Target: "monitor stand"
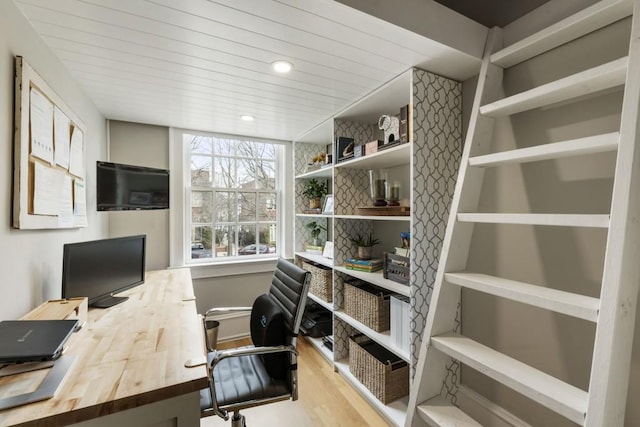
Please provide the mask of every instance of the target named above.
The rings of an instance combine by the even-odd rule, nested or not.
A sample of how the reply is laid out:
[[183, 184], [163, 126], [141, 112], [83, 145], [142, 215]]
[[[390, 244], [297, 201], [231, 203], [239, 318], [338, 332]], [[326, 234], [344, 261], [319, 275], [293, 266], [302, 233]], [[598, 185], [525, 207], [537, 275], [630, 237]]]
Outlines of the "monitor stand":
[[124, 297], [108, 296], [91, 303], [90, 305], [91, 307], [100, 308], [108, 308], [115, 305], [123, 302], [127, 300], [129, 297]]

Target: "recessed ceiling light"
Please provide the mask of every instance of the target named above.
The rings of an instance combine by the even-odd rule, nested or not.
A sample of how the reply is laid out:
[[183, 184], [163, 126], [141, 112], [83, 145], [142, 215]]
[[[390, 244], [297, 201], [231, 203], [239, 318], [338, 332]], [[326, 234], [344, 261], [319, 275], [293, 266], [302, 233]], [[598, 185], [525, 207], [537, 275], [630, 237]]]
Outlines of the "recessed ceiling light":
[[245, 121], [249, 122], [254, 121], [255, 117], [251, 115], [242, 115], [241, 118], [244, 122]]
[[293, 68], [293, 65], [289, 62], [281, 60], [272, 63], [272, 66], [273, 70], [279, 73], [286, 73], [290, 72]]

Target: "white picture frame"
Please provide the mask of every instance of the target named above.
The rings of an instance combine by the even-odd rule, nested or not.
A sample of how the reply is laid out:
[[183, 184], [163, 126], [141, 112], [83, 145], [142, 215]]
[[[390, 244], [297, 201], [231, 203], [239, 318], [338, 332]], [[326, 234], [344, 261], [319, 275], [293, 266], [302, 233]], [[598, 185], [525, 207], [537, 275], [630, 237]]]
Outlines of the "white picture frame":
[[332, 241], [326, 241], [325, 244], [323, 251], [322, 256], [328, 258], [333, 259], [334, 253], [334, 245]]
[[332, 215], [334, 211], [334, 199], [332, 194], [330, 194], [326, 196], [324, 203], [322, 214], [327, 214]]

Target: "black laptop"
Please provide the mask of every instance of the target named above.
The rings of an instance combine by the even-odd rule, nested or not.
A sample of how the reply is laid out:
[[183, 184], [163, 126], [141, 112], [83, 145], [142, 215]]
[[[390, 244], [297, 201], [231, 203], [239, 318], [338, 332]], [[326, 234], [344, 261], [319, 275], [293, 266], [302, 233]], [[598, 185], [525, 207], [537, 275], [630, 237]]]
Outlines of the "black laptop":
[[0, 364], [47, 361], [57, 359], [62, 353], [65, 343], [76, 328], [78, 320], [16, 320], [14, 321], [0, 321]]

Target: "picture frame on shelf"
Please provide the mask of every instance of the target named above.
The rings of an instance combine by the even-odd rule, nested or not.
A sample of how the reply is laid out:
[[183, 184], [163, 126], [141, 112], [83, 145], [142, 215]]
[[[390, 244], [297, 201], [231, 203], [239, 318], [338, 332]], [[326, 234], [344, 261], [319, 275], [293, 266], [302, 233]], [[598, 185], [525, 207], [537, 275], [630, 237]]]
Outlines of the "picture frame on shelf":
[[332, 215], [334, 211], [334, 199], [332, 194], [328, 194], [325, 198], [323, 207], [322, 214], [328, 215]]
[[354, 138], [344, 137], [340, 136], [336, 138], [336, 145], [335, 156], [337, 159], [337, 163], [350, 159], [354, 158]]
[[323, 251], [322, 256], [328, 258], [333, 259], [334, 255], [334, 245], [332, 241], [326, 241], [325, 244]]

